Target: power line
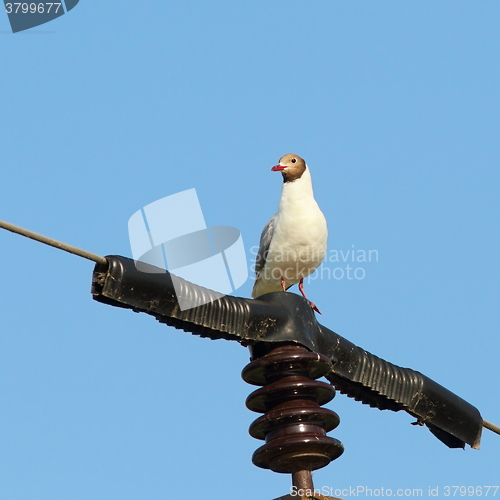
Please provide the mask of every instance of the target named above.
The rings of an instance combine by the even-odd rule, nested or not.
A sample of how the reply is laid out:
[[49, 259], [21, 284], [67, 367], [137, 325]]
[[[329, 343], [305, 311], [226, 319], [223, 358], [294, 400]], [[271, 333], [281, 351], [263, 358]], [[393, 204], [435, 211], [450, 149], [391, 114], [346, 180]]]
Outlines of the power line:
[[7, 222], [0, 220], [0, 227], [9, 231], [59, 249], [78, 256], [82, 257], [100, 264], [107, 264], [107, 260], [103, 257], [79, 248], [28, 230]]
[[488, 429], [500, 435], [500, 427], [490, 422], [483, 419], [483, 426]]

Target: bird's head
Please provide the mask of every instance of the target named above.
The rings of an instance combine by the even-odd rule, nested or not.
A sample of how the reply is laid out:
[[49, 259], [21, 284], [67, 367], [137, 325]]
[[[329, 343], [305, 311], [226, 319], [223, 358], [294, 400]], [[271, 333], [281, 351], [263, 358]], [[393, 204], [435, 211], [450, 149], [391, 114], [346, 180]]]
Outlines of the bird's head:
[[300, 178], [304, 172], [307, 168], [305, 160], [299, 156], [294, 154], [287, 154], [279, 159], [279, 164], [272, 167], [271, 171], [281, 171], [283, 176], [284, 182], [291, 182]]

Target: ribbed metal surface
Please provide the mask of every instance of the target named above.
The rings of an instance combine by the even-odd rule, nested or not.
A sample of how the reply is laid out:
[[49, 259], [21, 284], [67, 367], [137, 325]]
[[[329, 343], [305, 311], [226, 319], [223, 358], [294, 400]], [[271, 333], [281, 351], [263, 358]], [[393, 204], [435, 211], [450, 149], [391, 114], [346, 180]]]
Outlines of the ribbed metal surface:
[[[176, 276], [176, 281], [179, 286], [177, 289], [178, 295], [189, 296], [192, 303], [201, 303], [202, 305], [182, 311], [177, 307], [172, 312], [172, 317], [189, 323], [198, 325], [208, 329], [216, 331], [218, 333], [223, 332], [235, 335], [248, 325], [248, 320], [250, 313], [250, 309], [249, 305], [233, 297], [218, 293], [200, 286], [193, 287], [193, 284]], [[218, 304], [214, 308], [214, 303]]]
[[[130, 308], [138, 312], [144, 312], [153, 316], [159, 321], [173, 327], [208, 338], [221, 339], [241, 340], [240, 332], [248, 328], [248, 320], [251, 310], [247, 303], [231, 296], [224, 296], [219, 293], [191, 283], [178, 277], [174, 277], [178, 294], [174, 288], [171, 275], [167, 272], [158, 273], [138, 271], [133, 260], [115, 256], [107, 256], [109, 265], [104, 273], [104, 266], [96, 265], [92, 287], [92, 292], [96, 300], [113, 305]], [[202, 305], [181, 311], [176, 295], [187, 297], [191, 303], [202, 303]], [[141, 264], [143, 270], [147, 265]]]
[[410, 369], [397, 366], [382, 359], [360, 348], [356, 347], [356, 351], [352, 353], [352, 357], [355, 358], [354, 368], [350, 373], [346, 373], [351, 381], [360, 383], [366, 388], [370, 389], [405, 407], [412, 407], [415, 403], [419, 393], [422, 389], [423, 385], [423, 380], [421, 374]]

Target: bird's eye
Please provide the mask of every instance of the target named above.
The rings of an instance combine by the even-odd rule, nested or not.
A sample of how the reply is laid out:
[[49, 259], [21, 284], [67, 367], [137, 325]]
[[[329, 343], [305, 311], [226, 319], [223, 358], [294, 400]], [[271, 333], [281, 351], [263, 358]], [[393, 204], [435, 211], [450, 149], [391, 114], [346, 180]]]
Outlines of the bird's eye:
[[296, 161], [296, 158], [294, 158], [290, 161], [293, 163], [296, 163], [297, 159]]

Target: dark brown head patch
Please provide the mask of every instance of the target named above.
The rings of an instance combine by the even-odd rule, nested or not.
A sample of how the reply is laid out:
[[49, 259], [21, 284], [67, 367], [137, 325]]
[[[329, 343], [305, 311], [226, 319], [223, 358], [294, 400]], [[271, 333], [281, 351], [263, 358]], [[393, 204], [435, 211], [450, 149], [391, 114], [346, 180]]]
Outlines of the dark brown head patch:
[[279, 164], [288, 167], [282, 171], [283, 179], [285, 183], [288, 182], [292, 182], [300, 178], [303, 174], [306, 169], [306, 164], [304, 160], [300, 156], [293, 154], [287, 154], [280, 158]]

